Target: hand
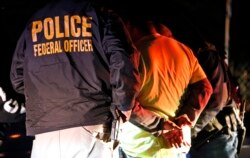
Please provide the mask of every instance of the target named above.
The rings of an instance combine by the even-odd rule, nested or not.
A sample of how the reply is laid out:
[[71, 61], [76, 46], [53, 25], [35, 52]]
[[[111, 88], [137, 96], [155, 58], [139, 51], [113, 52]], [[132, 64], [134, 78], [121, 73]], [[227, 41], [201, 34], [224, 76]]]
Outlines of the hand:
[[125, 122], [129, 120], [131, 116], [132, 110], [127, 110], [129, 111], [120, 111], [121, 113], [121, 117], [123, 122]]
[[163, 133], [165, 133], [172, 130], [181, 130], [181, 127], [180, 127], [173, 122], [169, 120], [168, 120], [164, 122], [163, 127]]
[[172, 130], [162, 134], [162, 136], [164, 139], [167, 146], [167, 147], [171, 148], [174, 147], [178, 148], [181, 147], [182, 143], [183, 145], [183, 134], [181, 129], [174, 129]]
[[183, 138], [183, 145], [187, 147], [191, 147], [191, 127], [187, 125], [185, 125], [180, 128], [182, 128]]
[[181, 127], [183, 126], [187, 126], [186, 125], [191, 127], [192, 125], [192, 123], [186, 114], [184, 114], [176, 118], [175, 119], [176, 124]]
[[190, 139], [187, 139], [190, 137], [188, 129], [190, 130], [190, 122], [187, 116], [186, 115], [182, 115], [182, 116], [177, 118], [178, 122], [181, 126], [181, 127], [177, 125], [173, 122], [169, 120], [165, 122], [164, 123], [162, 136], [165, 140], [166, 145], [171, 148], [172, 147], [179, 148], [183, 146], [187, 146], [190, 147]]
[[181, 128], [173, 122], [169, 120], [168, 120], [164, 122], [163, 127], [162, 133], [161, 135], [164, 139], [167, 146], [171, 148], [173, 147], [177, 147], [181, 146], [183, 137], [182, 134]]
[[181, 130], [177, 129], [172, 130], [162, 134], [163, 139], [165, 140], [165, 145], [166, 143], [167, 148], [171, 148], [173, 147], [177, 148], [184, 147], [190, 147], [191, 145], [191, 138], [190, 134], [186, 129], [186, 127], [191, 128], [188, 126], [183, 126]]

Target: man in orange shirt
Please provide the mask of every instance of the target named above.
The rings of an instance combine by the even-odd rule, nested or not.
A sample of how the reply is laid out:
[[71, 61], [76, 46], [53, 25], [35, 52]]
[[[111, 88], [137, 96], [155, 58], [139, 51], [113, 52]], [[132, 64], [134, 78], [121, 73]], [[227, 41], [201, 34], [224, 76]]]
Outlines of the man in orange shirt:
[[[189, 145], [191, 137], [190, 135], [185, 139], [185, 130], [190, 134], [190, 129], [196, 122], [200, 114], [203, 110], [212, 92], [212, 88], [204, 72], [193, 53], [191, 49], [174, 39], [159, 34], [153, 26], [151, 22], [144, 23], [136, 19], [136, 21], [130, 21], [127, 26], [132, 38], [141, 54], [140, 70], [141, 78], [141, 89], [137, 99], [139, 105], [135, 108], [133, 113], [129, 122], [123, 124], [122, 130], [120, 134], [120, 146], [127, 156], [132, 157], [144, 157], [142, 158], [157, 157], [163, 158], [172, 157], [185, 157], [190, 147]], [[176, 128], [177, 125], [180, 129]], [[163, 133], [159, 132], [163, 130]]]

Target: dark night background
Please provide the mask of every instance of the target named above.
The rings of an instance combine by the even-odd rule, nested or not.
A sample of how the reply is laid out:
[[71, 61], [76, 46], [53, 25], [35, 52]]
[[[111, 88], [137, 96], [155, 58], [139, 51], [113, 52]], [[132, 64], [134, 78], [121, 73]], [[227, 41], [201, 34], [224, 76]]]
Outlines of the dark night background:
[[[197, 41], [198, 37], [201, 37], [215, 44], [220, 47], [224, 48], [226, 4], [226, 0], [168, 0], [163, 2], [162, 0], [147, 1], [125, 0], [98, 0], [103, 4], [108, 6], [119, 13], [126, 14], [139, 14], [151, 15], [167, 24], [173, 32], [176, 38], [185, 43], [192, 48]], [[28, 19], [36, 9], [45, 4], [47, 0], [1, 0], [0, 4], [1, 14], [1, 54], [1, 69], [4, 68], [1, 72], [1, 78], [8, 79], [8, 70], [12, 54], [15, 48], [15, 45], [20, 34], [24, 26]], [[231, 14], [229, 59], [237, 63], [249, 61], [248, 53], [249, 33], [248, 29], [249, 25], [247, 21], [248, 12], [246, 0], [231, 0], [231, 4], [232, 10]]]
[[[152, 17], [163, 22], [171, 29], [175, 37], [176, 38], [194, 49], [201, 38], [205, 39], [221, 48], [224, 48], [225, 42], [225, 27], [226, 5], [227, 0], [152, 0], [154, 1], [146, 0], [94, 0], [109, 7], [124, 16], [137, 14], [154, 16]], [[11, 88], [9, 80], [9, 72], [12, 55], [14, 51], [17, 40], [30, 16], [40, 7], [50, 0], [1, 0], [0, 3], [0, 33], [1, 37], [0, 48], [0, 82], [7, 90], [7, 94], [10, 93], [19, 97]], [[249, 8], [247, 0], [231, 0], [230, 37], [228, 53], [229, 53], [229, 63], [234, 75], [238, 77], [238, 81], [240, 82], [243, 96], [247, 101], [247, 113], [249, 114], [250, 110], [249, 103], [250, 93], [248, 89], [250, 88], [250, 58], [249, 54], [250, 38], [249, 39], [250, 31], [249, 32], [250, 25], [248, 20], [249, 18]], [[245, 119], [250, 116], [246, 115]], [[248, 123], [245, 125], [249, 126]]]
[[[230, 0], [165, 0], [167, 1], [159, 0], [148, 1], [136, 0], [93, 0], [114, 10], [124, 16], [138, 14], [147, 16], [149, 15], [166, 24], [172, 31], [175, 37], [195, 50], [202, 38], [208, 41], [223, 49], [225, 44], [225, 28], [226, 6], [226, 2]], [[26, 23], [30, 17], [38, 8], [43, 6], [43, 5], [50, 0], [0, 0], [0, 6], [1, 12], [0, 17], [1, 21], [0, 30], [1, 36], [0, 59], [0, 67], [1, 73], [0, 82], [4, 83], [7, 89], [12, 93], [9, 81], [9, 71], [12, 55], [14, 51], [16, 43]], [[249, 62], [248, 47], [250, 42], [249, 35], [250, 35], [248, 17], [249, 16], [248, 9], [247, 0], [231, 0], [231, 6], [230, 31], [230, 37], [228, 53], [229, 55], [229, 64], [234, 73], [240, 80], [244, 98], [248, 99], [249, 101], [250, 95], [248, 88], [250, 87], [249, 80], [249, 74], [250, 70]]]
[[[191, 47], [197, 42], [198, 36], [203, 38], [213, 43], [222, 48], [224, 47], [225, 27], [226, 5], [226, 0], [168, 0], [164, 1], [160, 0], [149, 1], [123, 0], [94, 0], [100, 2], [105, 5], [110, 7], [114, 10], [123, 14], [139, 14], [151, 15], [167, 24], [173, 32], [176, 38], [185, 43]], [[1, 78], [8, 79], [8, 70], [12, 54], [15, 48], [15, 45], [20, 34], [24, 26], [28, 19], [36, 9], [44, 5], [49, 0], [1, 0], [0, 4], [1, 14], [1, 54]], [[230, 28], [229, 61], [234, 60], [235, 63], [245, 62], [249, 61], [248, 53], [249, 33], [248, 29], [249, 25], [247, 21], [248, 11], [247, 0], [231, 0], [231, 21]]]

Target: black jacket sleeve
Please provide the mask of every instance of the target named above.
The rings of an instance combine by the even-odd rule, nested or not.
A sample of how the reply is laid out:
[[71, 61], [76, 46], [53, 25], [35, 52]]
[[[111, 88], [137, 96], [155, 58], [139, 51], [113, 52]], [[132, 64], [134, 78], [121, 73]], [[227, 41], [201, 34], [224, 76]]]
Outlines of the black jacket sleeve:
[[10, 73], [10, 78], [13, 88], [17, 93], [24, 94], [24, 69], [23, 71], [24, 63], [24, 57], [25, 45], [25, 41], [24, 32], [23, 32], [18, 41], [17, 44], [13, 57], [12, 62]]
[[131, 110], [135, 103], [135, 99], [138, 93], [139, 89], [139, 76], [138, 67], [139, 57], [139, 53], [134, 46], [127, 31], [123, 22], [119, 16], [110, 10], [106, 16], [106, 20], [104, 28], [103, 43], [103, 47], [105, 52], [108, 57], [109, 66], [110, 72], [110, 80], [112, 88], [112, 99], [113, 97], [112, 104], [117, 106], [119, 110], [124, 111]]

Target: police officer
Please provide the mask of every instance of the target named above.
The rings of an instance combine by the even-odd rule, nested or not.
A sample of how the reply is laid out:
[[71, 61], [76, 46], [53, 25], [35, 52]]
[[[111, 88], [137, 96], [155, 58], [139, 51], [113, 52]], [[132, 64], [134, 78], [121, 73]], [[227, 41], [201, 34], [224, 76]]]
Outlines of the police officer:
[[124, 29], [122, 21], [116, 14], [111, 11], [97, 8], [89, 2], [84, 0], [60, 0], [58, 1], [53, 1], [36, 12], [28, 22], [17, 44], [15, 52], [13, 57], [11, 69], [11, 81], [15, 90], [20, 93], [25, 94], [26, 102], [26, 127], [28, 135], [35, 135], [31, 157], [34, 158], [74, 158], [78, 157], [85, 158], [101, 157], [112, 158], [112, 148], [109, 136], [111, 132], [111, 123], [113, 116], [110, 109], [115, 109], [128, 119], [131, 111], [134, 105], [134, 100], [137, 94], [139, 81], [137, 67], [137, 53], [134, 48]]

